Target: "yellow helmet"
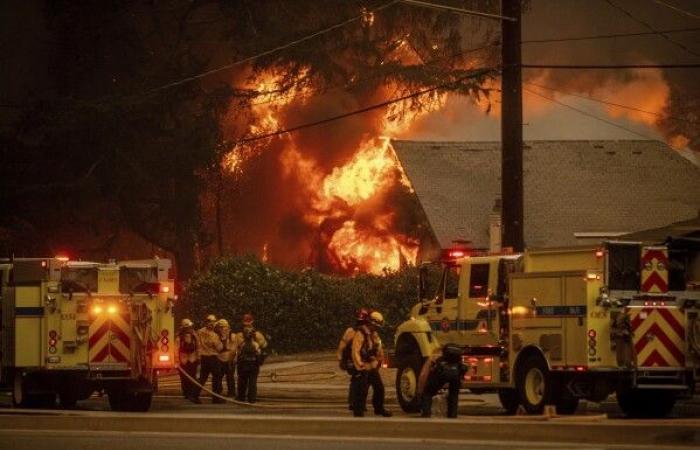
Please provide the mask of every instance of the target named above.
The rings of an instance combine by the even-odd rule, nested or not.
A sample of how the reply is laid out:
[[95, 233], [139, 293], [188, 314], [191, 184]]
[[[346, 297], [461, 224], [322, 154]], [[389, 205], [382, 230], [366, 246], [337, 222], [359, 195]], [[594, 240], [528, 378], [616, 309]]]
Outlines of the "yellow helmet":
[[206, 322], [216, 322], [216, 316], [212, 314], [209, 314], [206, 318]]
[[217, 321], [215, 325], [217, 327], [226, 328], [230, 328], [228, 321], [225, 319], [221, 319]]
[[191, 327], [194, 325], [193, 323], [190, 319], [186, 318], [181, 321], [181, 327], [184, 328]]
[[378, 327], [382, 327], [384, 324], [384, 320], [383, 316], [380, 312], [376, 311], [372, 311], [369, 316], [369, 320], [371, 324]]

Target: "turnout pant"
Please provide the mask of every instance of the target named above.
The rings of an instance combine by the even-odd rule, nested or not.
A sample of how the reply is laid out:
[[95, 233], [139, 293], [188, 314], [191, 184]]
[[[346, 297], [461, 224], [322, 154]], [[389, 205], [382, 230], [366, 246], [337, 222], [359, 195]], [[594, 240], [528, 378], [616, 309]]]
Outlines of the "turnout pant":
[[447, 404], [448, 410], [446, 415], [450, 418], [456, 418], [458, 414], [458, 402], [460, 386], [460, 380], [451, 381], [446, 383], [435, 374], [431, 373], [427, 381], [426, 386], [421, 398], [421, 412], [423, 417], [431, 417], [432, 401], [433, 398], [445, 384], [448, 384], [448, 391]]
[[373, 390], [372, 401], [373, 407], [375, 414], [384, 411], [384, 405], [385, 389], [378, 369], [374, 369], [367, 371], [355, 371], [352, 376], [350, 389], [353, 396], [352, 407], [354, 414], [360, 415], [364, 412], [369, 389], [370, 386]]
[[[200, 376], [198, 381], [200, 385], [204, 386], [210, 375], [212, 376], [212, 391], [218, 394], [222, 394], [222, 386], [221, 365], [219, 359], [214, 355], [209, 356], [202, 356], [201, 359]], [[201, 389], [197, 389], [196, 397], [199, 396]]]
[[[180, 377], [181, 383], [182, 392], [185, 398], [190, 398], [198, 396], [198, 389], [194, 383], [189, 379], [181, 372], [178, 372]], [[198, 362], [187, 362], [180, 364], [181, 369], [191, 377], [196, 379], [196, 371], [197, 373]]]
[[[236, 389], [235, 378], [234, 376], [236, 367], [234, 363], [230, 362], [222, 362], [222, 372], [224, 376], [226, 382], [227, 390], [227, 397], [233, 397], [236, 393]], [[222, 387], [223, 390], [223, 384]]]
[[259, 364], [238, 364], [238, 393], [237, 400], [245, 402], [246, 401], [250, 403], [255, 403], [257, 399], [257, 379], [259, 372]]

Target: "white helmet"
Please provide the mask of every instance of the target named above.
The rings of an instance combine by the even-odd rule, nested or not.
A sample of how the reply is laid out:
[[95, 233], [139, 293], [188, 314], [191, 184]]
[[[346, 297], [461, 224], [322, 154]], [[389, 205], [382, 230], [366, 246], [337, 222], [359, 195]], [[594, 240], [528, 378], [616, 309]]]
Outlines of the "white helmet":
[[373, 325], [378, 327], [382, 327], [384, 324], [384, 320], [383, 316], [380, 312], [376, 311], [372, 311], [369, 316], [369, 322]]

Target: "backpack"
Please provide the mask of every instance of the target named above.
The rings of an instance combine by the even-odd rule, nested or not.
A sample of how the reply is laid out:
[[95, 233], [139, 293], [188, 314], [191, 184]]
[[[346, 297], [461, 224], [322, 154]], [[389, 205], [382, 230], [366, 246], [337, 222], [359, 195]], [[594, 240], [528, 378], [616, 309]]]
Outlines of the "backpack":
[[[197, 350], [196, 338], [193, 332], [187, 331], [180, 333], [180, 346], [179, 351], [186, 354], [193, 353]], [[189, 343], [185, 342], [185, 338], [187, 336], [191, 337]]]
[[245, 338], [245, 339], [240, 351], [238, 358], [239, 363], [250, 365], [259, 363], [259, 354], [257, 350], [256, 344], [253, 336]]

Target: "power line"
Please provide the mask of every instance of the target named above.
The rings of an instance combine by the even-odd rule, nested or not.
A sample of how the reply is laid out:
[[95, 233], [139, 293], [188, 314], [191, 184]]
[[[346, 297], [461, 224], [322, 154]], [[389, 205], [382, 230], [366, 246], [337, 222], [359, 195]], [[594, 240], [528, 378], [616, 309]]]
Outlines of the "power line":
[[393, 0], [376, 8], [367, 10], [359, 15], [355, 16], [331, 26], [317, 31], [298, 39], [237, 61], [188, 77], [151, 89], [145, 92], [147, 94], [164, 90], [215, 74], [269, 55], [288, 48], [343, 27], [349, 24], [367, 17], [371, 13], [378, 12], [392, 6], [401, 0]]
[[611, 0], [604, 0], [614, 8], [620, 11], [634, 21], [640, 24], [649, 30], [655, 33], [669, 42], [682, 49], [693, 56], [700, 57], [700, 54], [689, 48], [682, 43], [673, 39], [666, 34], [662, 33], [657, 30], [651, 25], [645, 21], [637, 17], [628, 10], [619, 5]]
[[654, 35], [661, 33], [667, 34], [676, 33], [700, 31], [700, 27], [691, 27], [687, 28], [681, 28], [658, 30], [658, 32], [652, 31], [629, 33], [617, 33], [593, 35], [573, 37], [554, 38], [550, 38], [526, 40], [521, 41], [522, 44], [543, 43], [579, 41], [617, 38], [622, 37], [630, 37]]
[[446, 5], [427, 2], [416, 0], [401, 0], [402, 2], [410, 5], [434, 9], [443, 10], [460, 14], [476, 16], [485, 18], [510, 21], [515, 22], [516, 18], [501, 15], [479, 12], [481, 11], [470, 10]]
[[642, 109], [597, 98], [573, 93], [534, 83], [524, 82], [523, 84], [555, 92], [569, 96], [583, 99], [611, 106], [629, 110], [655, 116], [661, 118], [665, 118], [677, 121], [681, 121], [693, 124], [700, 124], [700, 123], [692, 120], [668, 115]]
[[550, 64], [522, 64], [521, 68], [532, 69], [650, 69], [657, 68], [672, 69], [691, 68], [693, 69], [700, 68], [700, 63], [681, 63], [679, 64], [623, 64], [601, 65], [572, 65]]
[[480, 77], [498, 70], [493, 68], [484, 68], [476, 70], [470, 74], [448, 82], [443, 83], [396, 98], [355, 110], [315, 121], [286, 128], [241, 139], [235, 143], [246, 143], [269, 138], [320, 125], [346, 118], [355, 115], [364, 113], [409, 99], [417, 97], [458, 83], [467, 79]]
[[644, 139], [649, 140], [658, 141], [658, 139], [654, 139], [641, 133], [637, 132], [615, 122], [610, 121], [593, 114], [570, 105], [557, 100], [555, 98], [544, 95], [532, 90], [527, 88], [523, 88], [523, 90], [529, 93], [545, 99], [549, 101], [572, 110], [590, 118], [594, 119], [607, 124], [644, 138]]
[[700, 19], [700, 15], [698, 15], [686, 10], [661, 0], [651, 0], [658, 4], [664, 6], [682, 14], [696, 19]]

